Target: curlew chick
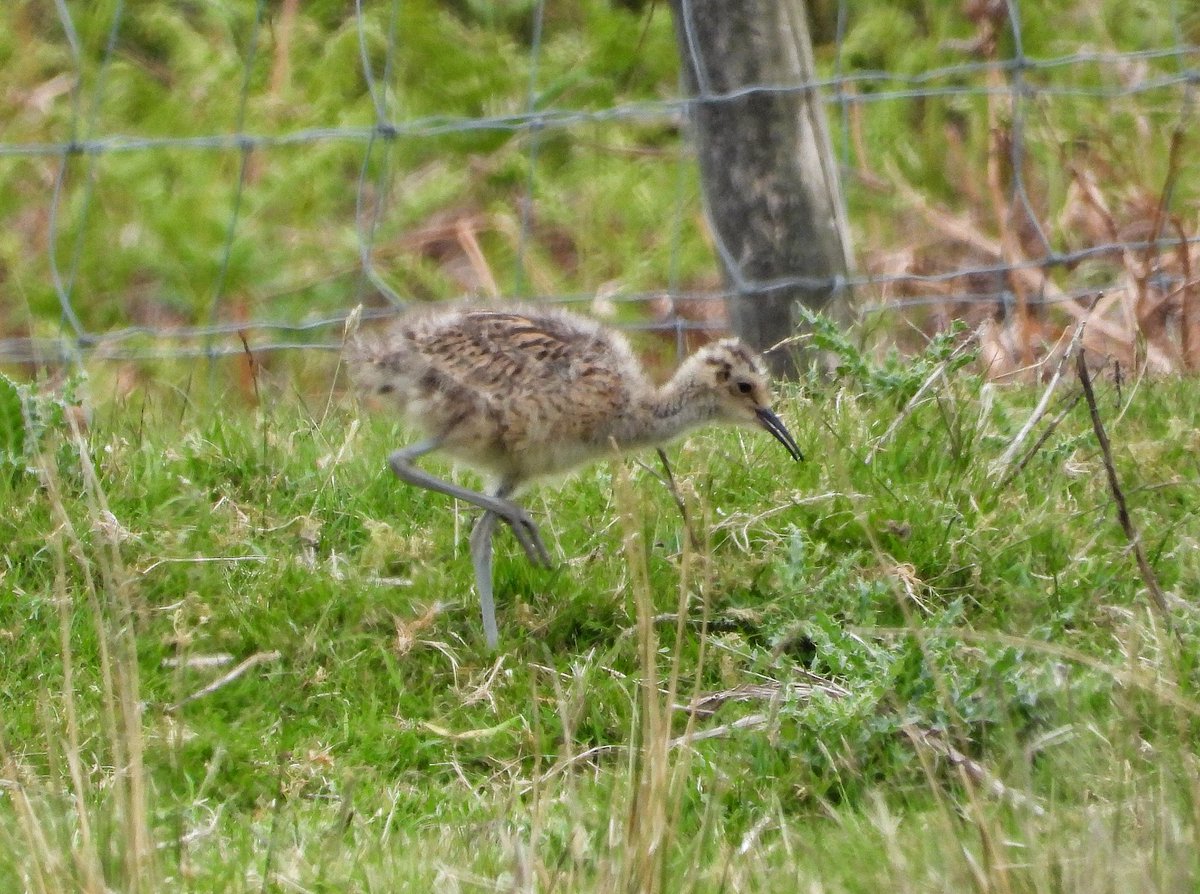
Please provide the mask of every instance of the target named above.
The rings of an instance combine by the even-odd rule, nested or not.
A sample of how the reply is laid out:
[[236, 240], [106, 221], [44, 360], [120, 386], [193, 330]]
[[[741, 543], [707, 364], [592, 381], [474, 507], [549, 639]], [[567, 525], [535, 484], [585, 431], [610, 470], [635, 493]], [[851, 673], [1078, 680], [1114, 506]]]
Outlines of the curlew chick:
[[[735, 338], [708, 345], [685, 360], [673, 377], [660, 387], [651, 381], [623, 336], [588, 319], [564, 312], [538, 309], [421, 311], [401, 319], [388, 334], [374, 341], [362, 338], [351, 345], [349, 358], [354, 377], [363, 391], [394, 401], [407, 421], [425, 435], [421, 441], [391, 454], [388, 465], [403, 481], [472, 503], [485, 510], [471, 532], [470, 545], [487, 642], [494, 649], [498, 641], [492, 590], [492, 539], [499, 520], [509, 525], [532, 563], [550, 566], [550, 559], [533, 519], [511, 499], [531, 479], [563, 472], [618, 450], [661, 445], [698, 427], [715, 423], [764, 428], [797, 460], [803, 459], [794, 439], [774, 411], [763, 360]], [[486, 493], [455, 485], [417, 467], [414, 461], [436, 448], [489, 477], [491, 486]]]

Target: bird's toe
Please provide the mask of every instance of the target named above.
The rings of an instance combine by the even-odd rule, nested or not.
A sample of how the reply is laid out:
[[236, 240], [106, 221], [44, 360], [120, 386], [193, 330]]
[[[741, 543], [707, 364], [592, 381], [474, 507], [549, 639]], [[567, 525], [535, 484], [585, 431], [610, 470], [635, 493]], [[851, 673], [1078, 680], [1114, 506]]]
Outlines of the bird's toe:
[[503, 519], [509, 524], [531, 563], [549, 568], [553, 566], [549, 553], [542, 540], [539, 529], [529, 514], [523, 509], [515, 506], [513, 513]]

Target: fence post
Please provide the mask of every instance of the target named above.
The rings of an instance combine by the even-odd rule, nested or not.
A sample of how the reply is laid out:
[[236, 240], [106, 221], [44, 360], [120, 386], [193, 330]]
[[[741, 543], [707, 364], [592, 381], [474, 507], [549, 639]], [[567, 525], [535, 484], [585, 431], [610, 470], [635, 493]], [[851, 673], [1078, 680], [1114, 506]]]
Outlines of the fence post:
[[[850, 237], [834, 158], [818, 90], [794, 89], [816, 80], [804, 0], [671, 0], [686, 87], [695, 99], [691, 115], [710, 224], [732, 298], [728, 302], [733, 331], [761, 351], [797, 333], [796, 301], [846, 324], [851, 318], [851, 295], [844, 283], [851, 267]], [[798, 359], [795, 351], [782, 350], [767, 358], [778, 375], [794, 374]], [[784, 285], [778, 281], [802, 277], [804, 283]]]

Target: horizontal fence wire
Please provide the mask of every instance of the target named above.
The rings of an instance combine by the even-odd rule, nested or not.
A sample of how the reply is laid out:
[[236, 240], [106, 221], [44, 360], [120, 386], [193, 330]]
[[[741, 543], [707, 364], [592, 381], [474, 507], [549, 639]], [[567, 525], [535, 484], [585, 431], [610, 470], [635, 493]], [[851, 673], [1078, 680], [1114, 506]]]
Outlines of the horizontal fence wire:
[[[0, 141], [0, 164], [40, 163], [55, 166], [46, 219], [46, 266], [61, 316], [55, 334], [0, 334], [0, 363], [68, 363], [83, 358], [124, 362], [234, 356], [250, 351], [340, 350], [348, 319], [378, 320], [401, 313], [413, 303], [391, 285], [376, 256], [378, 233], [389, 217], [389, 187], [401, 173], [390, 150], [397, 145], [489, 134], [522, 136], [525, 159], [512, 293], [502, 296], [515, 301], [592, 308], [600, 301], [593, 292], [570, 294], [539, 292], [525, 269], [533, 234], [546, 140], [557, 136], [569, 141], [624, 126], [667, 126], [685, 135], [678, 151], [679, 182], [696, 157], [686, 144], [687, 123], [697, 103], [734, 102], [758, 95], [818, 92], [834, 124], [848, 191], [857, 189], [850, 153], [854, 116], [873, 106], [944, 99], [964, 101], [964, 115], [996, 96], [1010, 102], [1012, 139], [1010, 196], [1015, 207], [1032, 208], [1021, 140], [1033, 106], [1076, 100], [1110, 102], [1140, 97], [1155, 114], [1174, 114], [1181, 130], [1189, 126], [1200, 50], [1185, 38], [1180, 11], [1172, 6], [1173, 44], [1126, 52], [1081, 50], [1041, 59], [1023, 52], [1020, 3], [1006, 3], [1007, 26], [1013, 39], [1009, 57], [937, 66], [915, 73], [846, 67], [843, 40], [855, 13], [846, 0], [839, 4], [834, 73], [801, 84], [755, 84], [740, 90], [619, 103], [600, 108], [547, 107], [539, 80], [545, 37], [546, 0], [532, 5], [529, 33], [529, 76], [523, 110], [493, 115], [401, 115], [391, 85], [405, 52], [397, 2], [353, 5], [361, 71], [374, 121], [262, 132], [246, 125], [268, 10], [265, 0], [257, 0], [243, 43], [244, 65], [232, 132], [172, 135], [109, 132], [102, 114], [129, 9], [122, 0], [115, 0], [100, 62], [88, 71], [70, 2], [55, 3], [58, 21], [73, 56], [70, 132], [62, 141]], [[169, 324], [88, 326], [87, 302], [96, 300], [79, 278], [83, 237], [95, 215], [98, 165], [123, 155], [156, 153], [219, 153], [235, 158], [237, 174], [224, 228], [217, 275], [206, 313]], [[1073, 302], [1088, 307], [1098, 298], [1132, 288], [1120, 269], [1123, 257], [1188, 253], [1200, 237], [1164, 226], [1135, 238], [1111, 238], [1080, 248], [1059, 251], [1030, 213], [1038, 255], [1005, 263], [983, 262], [966, 251], [956, 264], [932, 272], [872, 270], [860, 261], [856, 273], [832, 280], [800, 276], [758, 281], [727, 273], [727, 288], [695, 288], [681, 282], [678, 256], [686, 208], [681, 185], [670, 214], [671, 258], [658, 289], [617, 291], [601, 299], [608, 309], [666, 306], [657, 316], [618, 313], [624, 328], [666, 333], [682, 351], [687, 334], [721, 332], [726, 325], [719, 315], [691, 318], [680, 311], [690, 303], [721, 303], [730, 298], [801, 287], [853, 295], [859, 314], [872, 315], [926, 308], [990, 308], [1001, 314], [1019, 299], [1007, 283], [1014, 272], [1068, 270], [1095, 260], [1114, 265], [1087, 283], [1024, 296], [1038, 308]], [[345, 144], [362, 155], [355, 190], [354, 232], [360, 269], [343, 305], [287, 318], [256, 307], [255, 316], [230, 318], [226, 281], [243, 226], [251, 160], [288, 149]], [[1146, 280], [1165, 295], [1189, 289], [1192, 271], [1159, 264]], [[369, 48], [368, 12], [386, 17], [383, 57]], [[1063, 77], [1083, 70], [1109, 73], [1108, 83], [1080, 84]], [[380, 305], [354, 310], [364, 297]], [[1138, 69], [1138, 78], [1112, 75]]]

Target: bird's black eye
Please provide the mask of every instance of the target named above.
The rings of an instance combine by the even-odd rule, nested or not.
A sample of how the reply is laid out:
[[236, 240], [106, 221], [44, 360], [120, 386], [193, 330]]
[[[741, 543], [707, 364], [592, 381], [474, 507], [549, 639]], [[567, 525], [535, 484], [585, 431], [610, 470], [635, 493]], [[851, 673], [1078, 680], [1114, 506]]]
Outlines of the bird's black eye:
[[742, 394], [749, 394], [752, 390], [752, 386], [749, 382], [745, 381], [739, 381], [737, 384], [737, 390]]

